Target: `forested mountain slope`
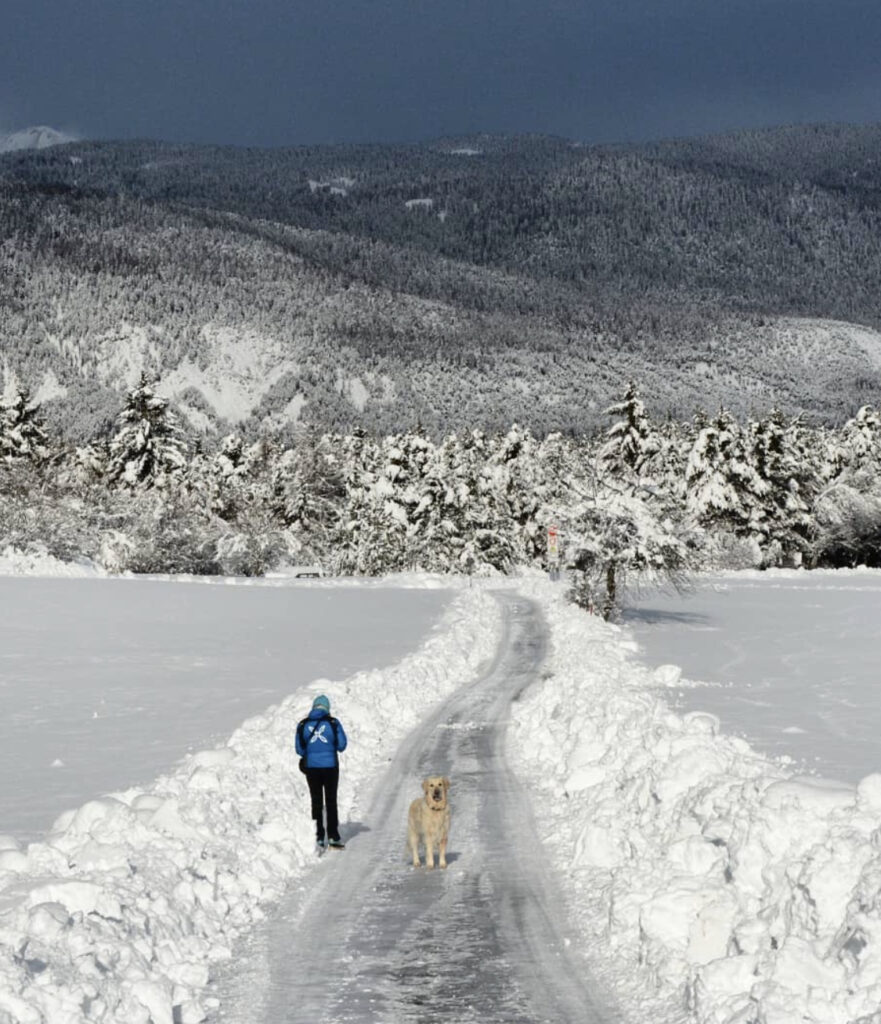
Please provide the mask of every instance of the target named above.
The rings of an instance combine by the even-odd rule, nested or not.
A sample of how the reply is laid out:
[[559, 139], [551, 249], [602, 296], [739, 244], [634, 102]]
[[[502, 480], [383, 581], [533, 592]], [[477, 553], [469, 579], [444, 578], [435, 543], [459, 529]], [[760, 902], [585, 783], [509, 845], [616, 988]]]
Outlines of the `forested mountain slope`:
[[267, 151], [144, 143], [83, 143], [0, 157], [0, 349], [5, 363], [45, 396], [65, 397], [45, 410], [72, 434], [89, 435], [118, 410], [121, 390], [143, 368], [154, 371], [195, 428], [279, 427], [305, 421], [339, 429], [396, 430], [421, 422], [432, 433], [476, 424], [493, 430], [518, 419], [537, 432], [587, 429], [627, 378], [637, 378], [659, 412], [682, 417], [723, 403], [741, 413], [776, 406], [838, 421], [881, 394], [881, 127], [815, 126], [634, 147], [582, 147], [561, 139], [473, 137], [414, 146], [326, 147]]

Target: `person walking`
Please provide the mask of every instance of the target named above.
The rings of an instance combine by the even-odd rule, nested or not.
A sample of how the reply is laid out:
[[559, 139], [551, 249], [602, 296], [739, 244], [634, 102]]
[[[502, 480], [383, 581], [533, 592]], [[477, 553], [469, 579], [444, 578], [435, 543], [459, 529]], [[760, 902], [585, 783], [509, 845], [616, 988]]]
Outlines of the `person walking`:
[[[310, 793], [312, 818], [316, 823], [316, 838], [319, 847], [344, 848], [339, 833], [337, 798], [339, 775], [339, 753], [347, 748], [347, 736], [341, 723], [330, 715], [330, 699], [322, 694], [315, 698], [309, 715], [298, 723], [295, 744], [297, 753], [301, 758], [301, 769], [305, 772]], [[323, 814], [326, 808], [326, 832]]]

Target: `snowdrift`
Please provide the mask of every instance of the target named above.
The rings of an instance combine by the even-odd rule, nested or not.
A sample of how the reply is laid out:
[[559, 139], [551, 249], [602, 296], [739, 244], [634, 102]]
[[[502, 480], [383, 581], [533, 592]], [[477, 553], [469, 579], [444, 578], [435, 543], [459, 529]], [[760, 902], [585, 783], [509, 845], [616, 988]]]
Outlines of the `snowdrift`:
[[262, 916], [261, 906], [278, 898], [289, 882], [310, 870], [314, 861], [314, 837], [305, 782], [297, 771], [293, 747], [294, 728], [317, 692], [327, 692], [344, 721], [351, 741], [344, 762], [340, 799], [341, 821], [350, 820], [368, 794], [354, 788], [360, 780], [376, 779], [395, 744], [443, 697], [474, 678], [499, 641], [500, 614], [496, 602], [479, 589], [462, 591], [422, 648], [392, 668], [361, 673], [344, 682], [321, 681], [243, 724], [223, 747], [194, 754], [148, 789], [133, 789], [96, 799], [60, 817], [47, 839], [21, 850], [12, 838], [0, 837], [0, 1023], [71, 1024], [78, 1022], [141, 1024], [190, 1024], [204, 1019], [211, 1002], [204, 996], [211, 962], [229, 957], [232, 942]]
[[[585, 943], [638, 1021], [669, 1019], [670, 1005], [702, 1024], [843, 1024], [881, 1021], [881, 775], [870, 775], [854, 788], [796, 776], [784, 765], [758, 755], [742, 740], [719, 733], [717, 720], [706, 714], [675, 715], [658, 695], [657, 688], [675, 684], [679, 671], [672, 665], [649, 671], [632, 659], [635, 646], [622, 631], [566, 604], [559, 589], [535, 582], [530, 589], [545, 604], [553, 638], [547, 677], [515, 706], [510, 742], [512, 756], [535, 795], [537, 818], [548, 824], [548, 856], [559, 870]], [[667, 1003], [667, 1018], [660, 1015], [658, 997]]]
[[0, 551], [0, 574], [5, 576], [82, 577], [98, 577], [107, 575], [105, 571], [88, 560], [65, 562], [51, 555], [46, 550], [24, 550], [8, 545]]

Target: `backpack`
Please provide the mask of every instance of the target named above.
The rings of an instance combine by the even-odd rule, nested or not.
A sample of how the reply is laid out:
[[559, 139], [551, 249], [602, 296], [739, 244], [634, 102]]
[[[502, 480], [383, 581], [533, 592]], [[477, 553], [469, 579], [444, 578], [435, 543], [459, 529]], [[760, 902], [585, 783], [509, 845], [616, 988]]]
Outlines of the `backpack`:
[[[305, 735], [305, 726], [308, 722], [313, 721], [316, 727], [320, 722], [329, 721], [333, 730], [334, 738], [334, 750], [336, 755], [339, 741], [338, 736], [338, 724], [337, 720], [329, 715], [325, 715], [315, 719], [305, 718], [298, 723], [297, 730], [299, 736], [300, 742], [304, 749], [308, 748]], [[307, 770], [306, 763], [306, 756], [305, 754], [299, 758], [298, 766], [300, 771], [305, 774]], [[336, 760], [338, 765], [339, 760], [337, 755]]]

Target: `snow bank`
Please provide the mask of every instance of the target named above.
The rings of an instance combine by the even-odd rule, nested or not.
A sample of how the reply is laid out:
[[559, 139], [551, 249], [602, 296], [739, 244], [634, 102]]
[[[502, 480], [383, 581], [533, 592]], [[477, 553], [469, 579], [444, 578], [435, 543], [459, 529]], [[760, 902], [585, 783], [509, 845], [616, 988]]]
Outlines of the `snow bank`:
[[51, 577], [94, 577], [107, 575], [104, 571], [88, 560], [69, 562], [62, 561], [48, 553], [45, 549], [23, 551], [8, 545], [0, 551], [0, 575]]
[[187, 1024], [203, 1020], [210, 1002], [204, 995], [210, 962], [229, 957], [232, 941], [262, 916], [261, 904], [277, 899], [290, 880], [313, 869], [314, 838], [304, 777], [297, 772], [292, 743], [296, 722], [308, 711], [313, 694], [326, 691], [348, 731], [351, 746], [344, 756], [339, 810], [344, 823], [369, 796], [362, 781], [377, 777], [395, 744], [442, 698], [474, 677], [496, 647], [500, 629], [498, 605], [480, 589], [463, 590], [422, 648], [392, 668], [361, 673], [340, 684], [323, 679], [242, 725], [223, 748], [199, 752], [147, 790], [133, 789], [94, 800], [60, 818], [45, 841], [20, 849], [14, 840], [0, 836], [0, 1023], [67, 1024], [86, 1021], [137, 1024]]
[[801, 583], [813, 587], [821, 582], [826, 586], [844, 581], [865, 583], [877, 585], [881, 580], [881, 569], [862, 565], [853, 567], [807, 569], [803, 568], [783, 568], [771, 567], [764, 569], [745, 569], [718, 571], [713, 573], [710, 578], [717, 578], [723, 583], [728, 580], [739, 582], [755, 580], [765, 583], [771, 578], [794, 584]]
[[12, 546], [0, 549], [0, 576], [20, 576], [66, 578], [83, 578], [123, 576], [129, 578], [228, 586], [288, 586], [294, 584], [305, 587], [322, 588], [351, 587], [354, 583], [363, 588], [430, 589], [460, 589], [469, 585], [461, 578], [438, 573], [418, 571], [375, 576], [302, 576], [303, 571], [321, 572], [321, 566], [282, 566], [259, 577], [201, 576], [184, 573], [118, 574], [109, 572], [103, 567], [88, 559], [63, 561], [50, 554], [45, 548], [33, 548], [26, 551]]
[[544, 603], [553, 635], [547, 677], [516, 704], [509, 744], [548, 827], [548, 854], [563, 875], [587, 945], [600, 956], [637, 1020], [663, 1020], [650, 994], [658, 993], [666, 1005], [684, 1006], [700, 1024], [787, 1024], [798, 1020], [829, 1024], [876, 1020], [881, 990], [881, 775], [871, 775], [854, 788], [794, 776], [784, 765], [759, 756], [742, 740], [720, 734], [713, 715], [673, 713], [650, 689], [667, 684], [674, 673], [669, 665], [654, 673], [636, 663], [627, 634], [565, 603], [559, 588], [533, 582], [525, 586]]

